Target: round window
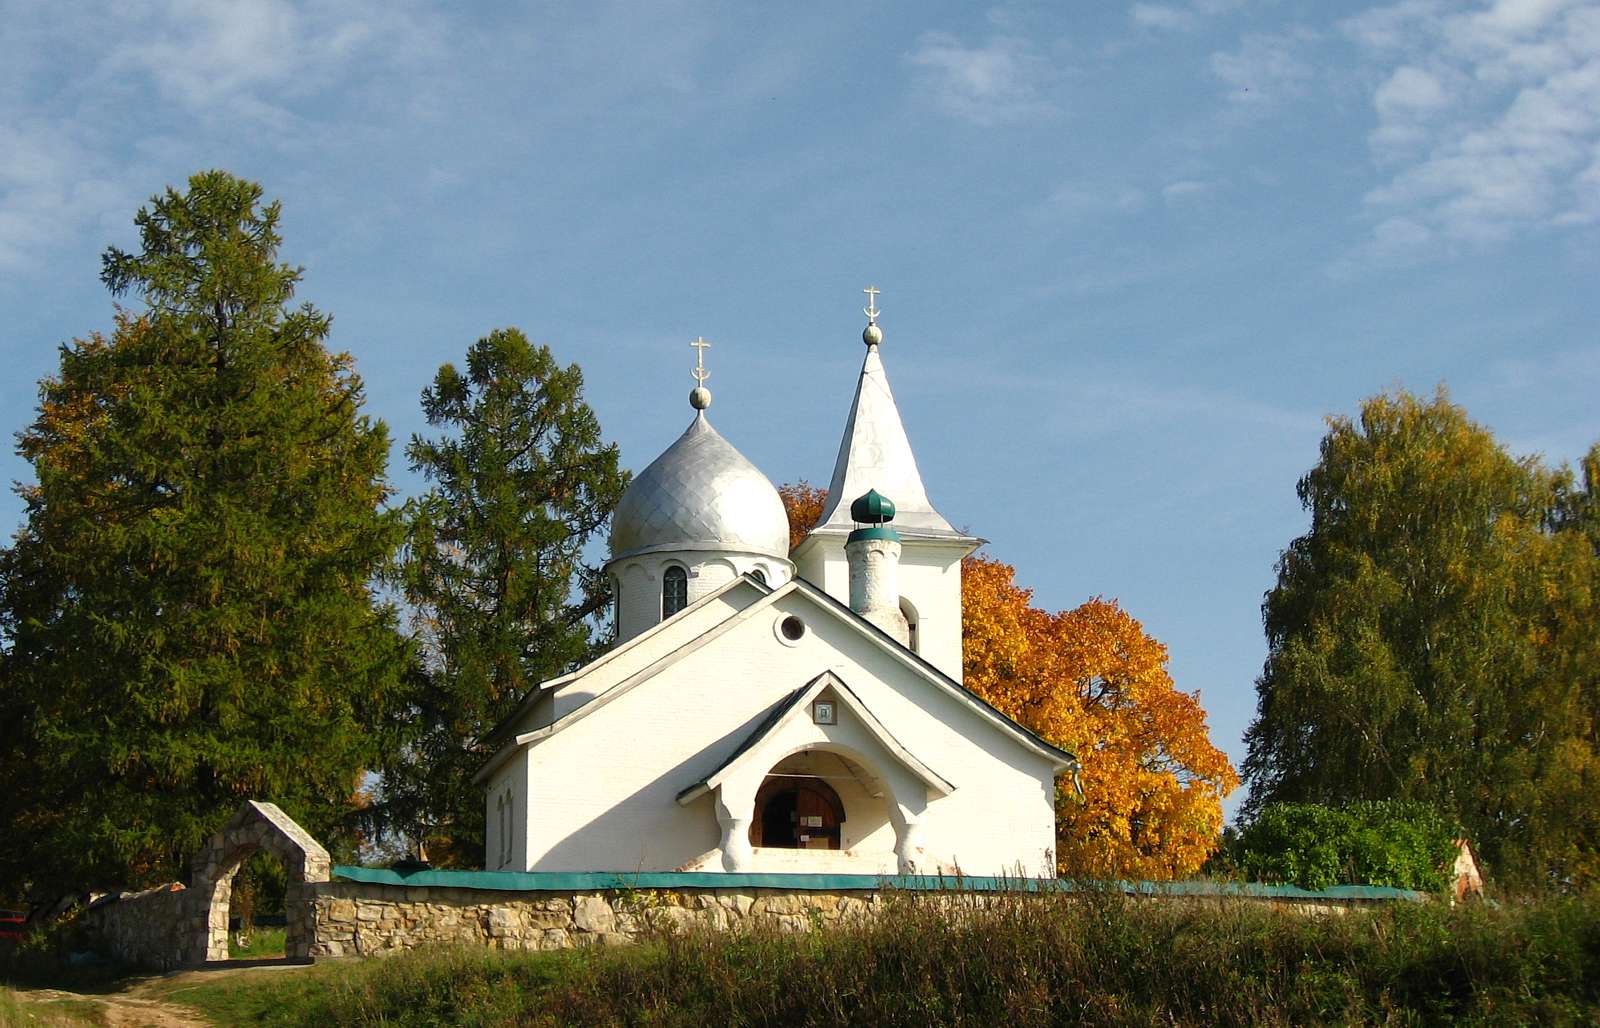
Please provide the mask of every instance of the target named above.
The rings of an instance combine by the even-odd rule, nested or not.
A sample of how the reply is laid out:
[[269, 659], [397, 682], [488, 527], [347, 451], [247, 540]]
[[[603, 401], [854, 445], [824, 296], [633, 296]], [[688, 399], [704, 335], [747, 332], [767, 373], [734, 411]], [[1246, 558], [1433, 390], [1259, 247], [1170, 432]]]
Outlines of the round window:
[[797, 616], [791, 614], [781, 617], [775, 626], [776, 632], [780, 640], [790, 645], [796, 644], [805, 636], [807, 629], [805, 622]]

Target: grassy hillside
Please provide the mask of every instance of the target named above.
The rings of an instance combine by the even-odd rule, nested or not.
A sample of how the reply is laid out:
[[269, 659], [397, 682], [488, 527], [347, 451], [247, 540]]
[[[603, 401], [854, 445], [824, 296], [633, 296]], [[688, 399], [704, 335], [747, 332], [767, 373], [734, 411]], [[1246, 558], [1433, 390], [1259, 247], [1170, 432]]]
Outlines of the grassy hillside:
[[1007, 899], [987, 909], [962, 903], [942, 911], [928, 898], [908, 897], [873, 926], [800, 935], [670, 936], [630, 949], [533, 954], [438, 950], [186, 988], [171, 999], [198, 1005], [222, 1023], [392, 1025], [612, 1024], [774, 1024], [975, 1025], [1120, 1024], [1489, 1023], [1592, 1024], [1600, 1022], [1600, 896], [1449, 910], [1441, 904], [1399, 904], [1371, 913], [1312, 918], [1239, 904], [1142, 902], [1107, 896]]

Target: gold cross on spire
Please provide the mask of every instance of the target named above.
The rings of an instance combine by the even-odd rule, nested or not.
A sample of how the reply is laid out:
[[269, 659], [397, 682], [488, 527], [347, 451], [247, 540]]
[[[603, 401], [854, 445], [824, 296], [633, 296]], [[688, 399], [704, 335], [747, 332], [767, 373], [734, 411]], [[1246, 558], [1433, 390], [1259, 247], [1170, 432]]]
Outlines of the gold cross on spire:
[[862, 291], [869, 296], [869, 306], [863, 309], [863, 313], [869, 318], [869, 325], [875, 325], [876, 319], [882, 312], [876, 306], [876, 296], [881, 290], [875, 286], [869, 286]]
[[709, 372], [705, 369], [703, 361], [704, 351], [712, 345], [701, 337], [697, 337], [697, 339], [688, 345], [697, 350], [697, 365], [691, 372], [698, 385], [703, 386], [705, 381], [709, 378]]

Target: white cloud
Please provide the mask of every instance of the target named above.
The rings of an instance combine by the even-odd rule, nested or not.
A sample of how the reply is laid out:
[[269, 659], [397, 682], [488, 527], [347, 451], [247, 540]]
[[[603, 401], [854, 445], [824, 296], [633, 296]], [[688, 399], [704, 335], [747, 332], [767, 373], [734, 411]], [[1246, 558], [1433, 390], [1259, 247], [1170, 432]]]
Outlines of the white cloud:
[[1164, 4], [1138, 3], [1133, 6], [1130, 15], [1135, 24], [1150, 28], [1168, 30], [1185, 30], [1195, 27], [1196, 17], [1192, 11]]
[[1198, 12], [1207, 16], [1215, 16], [1229, 13], [1244, 6], [1247, 0], [1194, 0], [1194, 6]]
[[1445, 8], [1439, 0], [1403, 0], [1392, 5], [1373, 8], [1343, 22], [1342, 27], [1345, 33], [1368, 50], [1379, 52], [1399, 50], [1415, 37], [1416, 26], [1434, 21]]
[[1204, 192], [1209, 188], [1207, 183], [1194, 180], [1179, 180], [1164, 186], [1162, 190], [1162, 197], [1169, 203], [1177, 202]]
[[1065, 183], [1055, 189], [1044, 205], [1045, 212], [1052, 217], [1079, 220], [1112, 214], [1125, 214], [1138, 211], [1145, 206], [1147, 198], [1142, 190], [1124, 183], [1078, 181]]
[[81, 145], [60, 127], [35, 120], [6, 123], [0, 120], [0, 268], [24, 268], [37, 249], [60, 241], [64, 226], [77, 227], [115, 207], [122, 193], [101, 175], [84, 172], [92, 161]]
[[1282, 33], [1253, 33], [1245, 36], [1236, 51], [1212, 53], [1209, 64], [1212, 73], [1228, 87], [1230, 100], [1243, 107], [1261, 107], [1300, 94], [1312, 78], [1313, 68], [1302, 52], [1314, 37], [1310, 32], [1299, 30]]
[[380, 54], [385, 62], [397, 63], [428, 49], [430, 35], [402, 5], [383, 5], [367, 0], [333, 4], [304, 4], [283, 0], [165, 0], [161, 3], [118, 7], [109, 28], [116, 42], [105, 55], [99, 72], [111, 78], [139, 75], [148, 77], [164, 97], [199, 112], [284, 123], [283, 102], [307, 96], [336, 82], [357, 58]]
[[35, 267], [44, 252], [71, 245], [108, 220], [126, 226], [126, 214], [185, 166], [200, 167], [254, 148], [283, 149], [316, 145], [297, 113], [318, 93], [359, 78], [364, 84], [381, 74], [402, 74], [433, 48], [439, 33], [422, 23], [405, 1], [353, 0], [324, 4], [268, 0], [160, 0], [81, 10], [69, 5], [11, 5], [4, 13], [8, 31], [0, 34], [0, 267]]
[[1449, 95], [1437, 75], [1410, 65], [1402, 65], [1374, 93], [1373, 104], [1378, 116], [1378, 126], [1372, 131], [1371, 142], [1375, 149], [1386, 152], [1406, 149], [1428, 141], [1432, 131], [1430, 123], [1438, 113], [1449, 105]]
[[1013, 36], [995, 36], [982, 46], [968, 46], [952, 35], [932, 31], [924, 34], [906, 60], [916, 71], [917, 89], [941, 112], [981, 126], [1003, 124], [1054, 113], [1054, 108], [1041, 92], [1049, 77], [1049, 66], [1026, 40]]
[[1192, 0], [1186, 5], [1142, 2], [1134, 4], [1130, 12], [1131, 19], [1138, 26], [1151, 29], [1171, 31], [1187, 31], [1198, 27], [1203, 19], [1228, 14], [1243, 6], [1246, 0]]
[[1375, 226], [1373, 237], [1374, 246], [1382, 255], [1399, 258], [1414, 253], [1433, 239], [1433, 232], [1424, 225], [1403, 217], [1390, 217]]
[[1559, 214], [1555, 219], [1557, 224], [1586, 224], [1600, 222], [1600, 140], [1593, 144], [1588, 165], [1575, 179], [1575, 202], [1572, 209]]
[[[1600, 4], [1592, 0], [1502, 0], [1468, 9], [1432, 0], [1406, 0], [1350, 18], [1342, 27], [1368, 59], [1387, 72], [1372, 94], [1377, 123], [1369, 139], [1376, 159], [1393, 171], [1386, 182], [1367, 193], [1367, 203], [1379, 218], [1371, 246], [1375, 253], [1392, 255], [1409, 247], [1492, 242], [1538, 226], [1588, 224], [1600, 221]], [[1397, 232], [1395, 225], [1416, 227]]]
[[1376, 92], [1374, 103], [1381, 117], [1414, 112], [1428, 112], [1444, 106], [1447, 100], [1444, 90], [1437, 78], [1425, 71], [1408, 65], [1398, 68]]
[[280, 0], [249, 0], [237, 3], [195, 3], [178, 1], [156, 11], [131, 38], [124, 38], [112, 51], [107, 63], [112, 73], [142, 73], [150, 76], [170, 96], [196, 107], [204, 107], [218, 98], [252, 86], [284, 81], [302, 60], [302, 18], [294, 8]]

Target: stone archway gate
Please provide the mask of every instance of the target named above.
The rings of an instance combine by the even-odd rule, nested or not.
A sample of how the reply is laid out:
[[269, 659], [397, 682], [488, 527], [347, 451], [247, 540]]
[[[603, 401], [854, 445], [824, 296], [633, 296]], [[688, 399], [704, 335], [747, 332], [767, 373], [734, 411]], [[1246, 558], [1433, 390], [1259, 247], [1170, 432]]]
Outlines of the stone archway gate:
[[330, 881], [331, 859], [327, 851], [275, 804], [248, 800], [193, 859], [188, 892], [195, 913], [184, 953], [186, 964], [228, 959], [229, 907], [234, 877], [244, 861], [256, 852], [266, 852], [283, 863], [289, 875], [285, 898], [287, 959], [309, 959], [313, 927], [312, 904], [307, 885]]

